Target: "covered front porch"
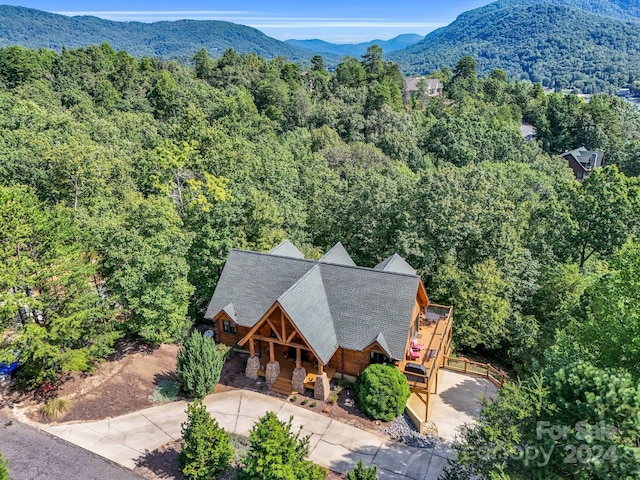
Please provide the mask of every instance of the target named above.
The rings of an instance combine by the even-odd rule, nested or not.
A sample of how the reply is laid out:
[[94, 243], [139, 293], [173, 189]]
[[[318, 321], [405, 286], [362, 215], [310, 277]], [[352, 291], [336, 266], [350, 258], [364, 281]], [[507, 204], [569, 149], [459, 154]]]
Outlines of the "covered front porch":
[[[295, 392], [302, 393], [302, 391], [293, 389], [292, 384], [293, 375], [296, 368], [296, 352], [286, 347], [278, 345], [274, 345], [274, 361], [278, 362], [280, 368], [280, 372], [277, 379], [270, 388], [275, 391], [288, 395]], [[306, 375], [303, 381], [304, 388], [311, 390], [315, 390], [315, 384], [317, 379], [319, 363], [314, 359], [309, 358], [312, 352], [301, 351], [301, 366], [305, 371]], [[257, 347], [257, 356], [262, 359], [260, 363], [260, 368], [257, 373], [260, 377], [266, 378], [266, 371], [268, 356], [264, 357], [261, 353], [262, 348], [266, 349], [266, 354], [269, 355], [269, 347], [262, 345]], [[323, 370], [326, 375], [329, 382], [332, 380], [336, 372], [335, 368], [325, 367]]]
[[[245, 375], [249, 378], [256, 379], [260, 376], [264, 377], [269, 389], [289, 395], [293, 391], [302, 393], [306, 387], [312, 391], [315, 399], [326, 401], [330, 394], [329, 382], [335, 374], [335, 369], [325, 367], [337, 346], [322, 344], [322, 335], [308, 330], [308, 325], [304, 324], [300, 327], [295, 323], [280, 302], [276, 302], [256, 325], [237, 343], [248, 348], [251, 357], [247, 360]], [[319, 354], [307, 338], [315, 339], [324, 355]]]

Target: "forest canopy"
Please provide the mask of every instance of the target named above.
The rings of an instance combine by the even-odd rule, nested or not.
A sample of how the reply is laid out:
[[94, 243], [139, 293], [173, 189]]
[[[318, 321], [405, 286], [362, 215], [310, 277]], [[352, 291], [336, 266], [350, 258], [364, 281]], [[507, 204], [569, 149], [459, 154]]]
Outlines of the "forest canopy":
[[[154, 344], [180, 339], [203, 314], [229, 250], [234, 247], [266, 251], [287, 237], [313, 259], [340, 240], [359, 265], [372, 266], [396, 251], [421, 273], [432, 301], [455, 307], [454, 343], [459, 352], [473, 350], [494, 356], [524, 375], [571, 359], [624, 369], [637, 376], [640, 345], [627, 341], [622, 360], [612, 354], [629, 329], [639, 329], [637, 303], [625, 303], [635, 294], [640, 210], [640, 112], [618, 98], [598, 94], [588, 103], [576, 96], [545, 94], [540, 84], [511, 80], [499, 69], [481, 79], [474, 60], [464, 56], [454, 68], [435, 72], [445, 85], [445, 95], [431, 98], [426, 91], [407, 92], [398, 65], [384, 60], [381, 48], [372, 46], [362, 58], [347, 57], [329, 74], [318, 55], [307, 72], [282, 57], [270, 60], [229, 50], [215, 60], [203, 49], [194, 56], [194, 67], [147, 57], [138, 59], [104, 44], [60, 52], [10, 47], [0, 50], [0, 301], [3, 359], [24, 362], [19, 382], [29, 389], [71, 370], [86, 370], [110, 352], [119, 337]], [[578, 183], [557, 153], [580, 146], [604, 151], [608, 166]], [[523, 119], [538, 128], [537, 140], [525, 143], [518, 129]], [[600, 330], [601, 318], [616, 319]]]

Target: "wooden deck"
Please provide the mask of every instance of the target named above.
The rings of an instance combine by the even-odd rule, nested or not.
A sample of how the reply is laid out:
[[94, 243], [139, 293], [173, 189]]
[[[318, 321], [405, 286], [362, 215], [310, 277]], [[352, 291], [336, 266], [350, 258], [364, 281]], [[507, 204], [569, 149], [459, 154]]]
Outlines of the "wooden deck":
[[[295, 358], [285, 357], [281, 352], [275, 352], [275, 360], [279, 362], [280, 366], [280, 371], [279, 380], [288, 381], [290, 386], [292, 375], [295, 368]], [[306, 389], [314, 390], [317, 373], [317, 368], [311, 362], [302, 362], [302, 365], [305, 369], [307, 373], [304, 384]], [[330, 382], [336, 373], [336, 368], [327, 367], [325, 366], [324, 370]], [[266, 365], [268, 362], [268, 358], [261, 358], [261, 368], [258, 372], [258, 375], [264, 377]], [[279, 381], [279, 385], [284, 385], [285, 382]]]
[[431, 390], [437, 380], [435, 374], [440, 366], [444, 364], [445, 357], [449, 355], [450, 336], [452, 319], [452, 312], [451, 307], [445, 307], [434, 305], [431, 312], [431, 318], [420, 325], [416, 338], [419, 344], [424, 345], [417, 359], [411, 359], [409, 349], [407, 351], [403, 360], [399, 363], [398, 368], [405, 373], [405, 368], [408, 363], [419, 364], [425, 368], [426, 374], [424, 377], [410, 373], [408, 376], [409, 383], [412, 390]]

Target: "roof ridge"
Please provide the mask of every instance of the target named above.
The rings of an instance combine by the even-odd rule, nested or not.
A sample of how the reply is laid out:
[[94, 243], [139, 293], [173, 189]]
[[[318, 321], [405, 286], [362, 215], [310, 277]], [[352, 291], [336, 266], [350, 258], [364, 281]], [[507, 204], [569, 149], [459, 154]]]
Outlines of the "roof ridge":
[[231, 251], [253, 254], [261, 256], [266, 256], [285, 259], [292, 261], [306, 262], [315, 264], [316, 265], [327, 265], [351, 269], [358, 269], [376, 273], [395, 275], [413, 278], [419, 278], [419, 275], [393, 271], [388, 271], [372, 268], [374, 267], [367, 267], [356, 265], [355, 266], [336, 263], [328, 262], [321, 262], [318, 260], [303, 258], [288, 257], [270, 254], [265, 252], [259, 252], [235, 248], [232, 248]]

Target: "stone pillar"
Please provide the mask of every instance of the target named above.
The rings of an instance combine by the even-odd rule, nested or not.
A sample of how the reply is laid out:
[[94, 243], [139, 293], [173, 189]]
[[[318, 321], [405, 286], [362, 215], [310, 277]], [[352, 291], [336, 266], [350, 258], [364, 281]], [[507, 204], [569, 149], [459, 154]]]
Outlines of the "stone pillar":
[[295, 368], [292, 375], [292, 390], [299, 393], [303, 393], [305, 389], [304, 382], [306, 378], [306, 371], [305, 367]]
[[280, 367], [279, 362], [275, 361], [267, 364], [266, 368], [265, 377], [266, 382], [269, 388], [271, 388], [278, 378], [280, 373]]
[[330, 395], [330, 387], [328, 378], [326, 373], [316, 375], [316, 381], [314, 387], [314, 398], [318, 400], [326, 401]]
[[245, 372], [246, 377], [254, 380], [258, 380], [258, 372], [260, 368], [260, 358], [256, 356], [251, 356], [247, 361]]

